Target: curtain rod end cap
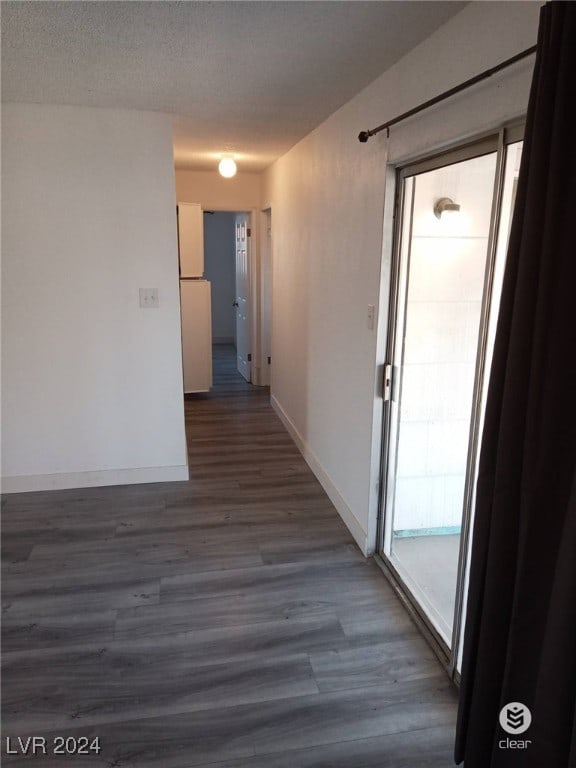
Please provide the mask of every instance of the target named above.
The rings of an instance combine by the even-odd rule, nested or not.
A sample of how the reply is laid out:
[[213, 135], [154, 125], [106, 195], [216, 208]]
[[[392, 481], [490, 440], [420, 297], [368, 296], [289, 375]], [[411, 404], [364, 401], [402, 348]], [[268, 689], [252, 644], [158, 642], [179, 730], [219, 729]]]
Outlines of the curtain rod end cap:
[[369, 131], [361, 131], [358, 136], [358, 140], [362, 143], [366, 143], [370, 137], [370, 135]]

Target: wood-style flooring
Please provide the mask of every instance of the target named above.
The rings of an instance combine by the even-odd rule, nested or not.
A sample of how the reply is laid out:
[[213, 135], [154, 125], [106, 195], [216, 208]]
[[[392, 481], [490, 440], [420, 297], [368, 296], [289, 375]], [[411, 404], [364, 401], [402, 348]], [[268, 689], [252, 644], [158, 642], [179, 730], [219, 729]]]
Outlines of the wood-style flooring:
[[[446, 768], [451, 765], [456, 703], [455, 690], [374, 563], [365, 560], [328, 499], [271, 408], [268, 389], [248, 386], [236, 373], [232, 349], [215, 348], [215, 389], [208, 395], [191, 396], [185, 402], [191, 480], [187, 482], [8, 495], [3, 501], [3, 765], [127, 768]], [[53, 755], [56, 736], [100, 738], [101, 754]], [[46, 755], [24, 756], [17, 737], [46, 737]]]

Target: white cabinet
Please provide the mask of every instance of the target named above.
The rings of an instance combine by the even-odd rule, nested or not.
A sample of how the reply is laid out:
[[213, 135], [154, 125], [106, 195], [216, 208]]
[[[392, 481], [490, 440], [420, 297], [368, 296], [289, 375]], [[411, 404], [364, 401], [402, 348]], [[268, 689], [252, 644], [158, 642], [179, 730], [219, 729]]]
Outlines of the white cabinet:
[[204, 247], [203, 212], [200, 203], [178, 203], [178, 231], [180, 266], [180, 278], [187, 278], [202, 277], [204, 270]]
[[189, 279], [180, 281], [181, 299], [182, 341], [184, 385], [184, 392], [188, 393], [209, 391], [212, 385], [212, 361], [211, 302], [211, 286], [209, 281]]

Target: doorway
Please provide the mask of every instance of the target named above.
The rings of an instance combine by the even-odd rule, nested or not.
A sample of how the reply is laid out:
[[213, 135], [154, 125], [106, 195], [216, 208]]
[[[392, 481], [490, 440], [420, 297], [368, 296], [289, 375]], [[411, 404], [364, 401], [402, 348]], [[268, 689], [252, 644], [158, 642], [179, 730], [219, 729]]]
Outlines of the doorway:
[[237, 370], [248, 383], [256, 383], [258, 365], [253, 366], [254, 352], [253, 347], [257, 347], [258, 329], [256, 322], [258, 307], [257, 294], [254, 290], [252, 283], [257, 281], [257, 267], [254, 263], [254, 255], [252, 251], [253, 231], [250, 212], [204, 210], [204, 232], [205, 276], [211, 285], [212, 297], [212, 342], [215, 356], [221, 346], [234, 347]]
[[458, 675], [466, 592], [469, 545], [479, 445], [504, 264], [522, 145], [522, 128], [516, 126], [439, 156], [401, 167], [397, 174], [397, 207], [384, 400], [382, 477], [377, 551], [387, 571], [444, 660], [453, 678]]

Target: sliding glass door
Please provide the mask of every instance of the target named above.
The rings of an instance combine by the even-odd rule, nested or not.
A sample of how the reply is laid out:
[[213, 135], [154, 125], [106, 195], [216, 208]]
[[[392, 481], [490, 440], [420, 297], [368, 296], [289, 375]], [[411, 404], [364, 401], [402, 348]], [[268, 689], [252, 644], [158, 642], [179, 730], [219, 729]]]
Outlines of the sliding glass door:
[[452, 670], [457, 666], [467, 568], [468, 536], [476, 475], [478, 438], [481, 428], [488, 371], [519, 156], [519, 144], [510, 144], [512, 136], [502, 133], [442, 156], [401, 169], [398, 176], [399, 187], [395, 257], [392, 291], [384, 428], [385, 446], [383, 468], [380, 538], [380, 554], [394, 579], [444, 651]]

